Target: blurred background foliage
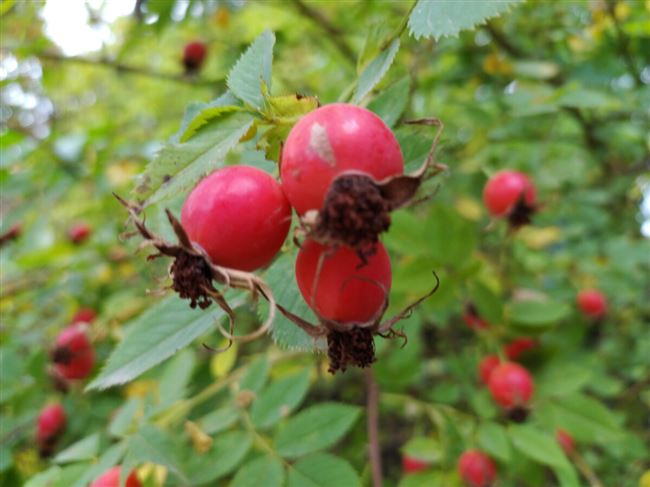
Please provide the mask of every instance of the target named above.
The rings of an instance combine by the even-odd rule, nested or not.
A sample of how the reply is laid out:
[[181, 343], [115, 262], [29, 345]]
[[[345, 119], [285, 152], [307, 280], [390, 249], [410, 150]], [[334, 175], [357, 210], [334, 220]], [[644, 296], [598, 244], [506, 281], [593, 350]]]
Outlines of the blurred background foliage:
[[[394, 282], [390, 302], [396, 309], [431, 288], [433, 268], [443, 281], [439, 292], [424, 303], [404, 325], [409, 343], [379, 341], [376, 373], [381, 389], [381, 437], [387, 485], [458, 485], [454, 462], [464, 449], [478, 445], [499, 461], [500, 485], [567, 485], [545, 440], [559, 426], [574, 434], [588, 466], [607, 485], [634, 485], [649, 467], [650, 386], [650, 2], [597, 0], [574, 2], [528, 1], [474, 29], [436, 40], [403, 35], [395, 63], [363, 103], [393, 124], [408, 162], [419, 163], [430, 146], [432, 133], [403, 126], [404, 120], [435, 116], [446, 123], [437, 158], [449, 171], [426, 185], [431, 201], [396, 213], [385, 241], [393, 259]], [[124, 453], [133, 466], [148, 462], [139, 474], [151, 485], [227, 485], [246, 485], [245, 471], [268, 446], [277, 453], [264, 468], [275, 475], [277, 458], [290, 458], [289, 485], [299, 485], [310, 470], [343, 472], [339, 485], [370, 481], [365, 456], [365, 428], [357, 418], [365, 401], [360, 371], [328, 377], [323, 355], [285, 351], [267, 338], [211, 358], [199, 344], [219, 342], [212, 331], [172, 359], [121, 388], [83, 393], [82, 384], [60, 397], [47, 377], [48, 352], [54, 338], [80, 306], [94, 308], [99, 314], [91, 329], [100, 365], [131, 327], [179, 316], [189, 323], [197, 315], [161, 300], [152, 292], [165, 287], [165, 263], [147, 263], [135, 240], [122, 240], [127, 215], [111, 193], [129, 196], [144, 168], [179, 127], [187, 104], [212, 100], [225, 91], [225, 77], [247, 46], [267, 28], [276, 33], [272, 93], [314, 95], [324, 104], [348, 98], [368, 59], [366, 38], [398, 28], [410, 9], [410, 2], [382, 1], [337, 2], [177, 0], [33, 1], [3, 0], [0, 6], [2, 41], [0, 56], [1, 233], [19, 224], [21, 235], [1, 248], [1, 393], [0, 476], [3, 485], [82, 485]], [[538, 384], [533, 413], [526, 427], [508, 427], [476, 378], [478, 360], [518, 336], [535, 336], [541, 345], [523, 359]], [[490, 221], [480, 198], [487, 177], [503, 167], [527, 172], [535, 182], [543, 205], [533, 224], [516, 233]], [[33, 442], [34, 420], [42, 404], [59, 397], [71, 417], [60, 450], [84, 439], [81, 451], [55, 461], [38, 459]], [[314, 416], [333, 401], [323, 417], [340, 419], [340, 433], [302, 452], [293, 452], [285, 417], [300, 405]], [[577, 290], [595, 286], [607, 294], [611, 312], [600, 324], [589, 323], [574, 309]], [[180, 61], [184, 44], [197, 39], [208, 44], [208, 58], [199, 75], [185, 76]], [[429, 471], [402, 479], [400, 452], [411, 439], [410, 448], [433, 464]], [[240, 144], [227, 159], [272, 168], [252, 141]], [[479, 334], [464, 325], [461, 313], [469, 300], [494, 326]], [[207, 456], [195, 453], [197, 435], [185, 419], [193, 420], [215, 443]], [[284, 399], [288, 408], [270, 419], [246, 392], [273, 405]], [[79, 222], [90, 226], [91, 237], [76, 246], [67, 234]], [[255, 327], [257, 313], [247, 305], [240, 308], [241, 322]], [[143, 438], [153, 439], [167, 454], [135, 448]], [[162, 230], [161, 206], [147, 213], [151, 225]], [[349, 440], [331, 448], [347, 432]], [[178, 211], [182, 196], [170, 205]], [[293, 271], [285, 265], [283, 279]]]

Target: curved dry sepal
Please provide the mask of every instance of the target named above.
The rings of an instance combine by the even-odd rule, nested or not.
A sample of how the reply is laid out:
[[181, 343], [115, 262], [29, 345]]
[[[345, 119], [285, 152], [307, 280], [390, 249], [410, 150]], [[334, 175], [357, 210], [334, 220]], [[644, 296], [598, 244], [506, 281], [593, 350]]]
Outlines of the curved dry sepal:
[[[440, 280], [436, 272], [432, 271], [433, 274], [436, 280], [435, 286], [426, 294], [422, 296], [412, 303], [407, 306], [396, 315], [378, 326], [377, 332], [381, 334], [385, 334], [389, 332], [396, 323], [409, 317], [414, 309], [426, 299], [434, 294], [439, 288], [440, 284]], [[395, 332], [398, 336], [399, 333]]]
[[310, 336], [314, 338], [319, 338], [327, 335], [327, 330], [324, 326], [318, 325], [314, 325], [288, 310], [281, 305], [276, 302], [276, 306], [281, 313], [290, 321], [292, 322], [304, 331]]
[[[114, 194], [120, 203], [126, 208], [136, 228], [147, 244], [155, 247], [160, 253], [148, 256], [148, 260], [162, 256], [168, 256], [174, 258], [169, 271], [172, 282], [172, 289], [178, 293], [181, 298], [190, 300], [190, 307], [205, 309], [214, 301], [227, 315], [229, 322], [228, 331], [218, 322], [217, 327], [224, 337], [228, 339], [228, 345], [221, 349], [214, 349], [204, 344], [207, 349], [216, 352], [223, 351], [230, 347], [234, 341], [248, 342], [267, 333], [275, 316], [276, 306], [272, 291], [264, 280], [252, 273], [216, 265], [211, 260], [203, 248], [190, 240], [181, 223], [168, 209], [164, 210], [178, 240], [178, 244], [173, 244], [159, 237], [148, 229], [139, 215], [141, 209]], [[229, 288], [247, 290], [255, 300], [259, 293], [269, 302], [269, 313], [263, 324], [255, 331], [248, 335], [234, 336], [235, 314], [222, 293], [214, 287], [213, 281]]]

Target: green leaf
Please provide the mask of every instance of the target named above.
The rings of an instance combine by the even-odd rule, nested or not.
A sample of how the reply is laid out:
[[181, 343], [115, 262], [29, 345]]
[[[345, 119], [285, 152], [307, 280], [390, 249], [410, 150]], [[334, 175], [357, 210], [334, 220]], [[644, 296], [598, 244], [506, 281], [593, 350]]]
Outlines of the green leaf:
[[[287, 252], [277, 259], [265, 276], [266, 281], [273, 291], [276, 301], [289, 311], [312, 323], [317, 323], [315, 317], [302, 297], [295, 279], [295, 266], [296, 252]], [[271, 328], [271, 334], [274, 341], [283, 347], [295, 350], [313, 350], [317, 348], [324, 349], [324, 340], [315, 340], [300, 328], [281, 314], [277, 313]]]
[[492, 290], [477, 280], [471, 288], [471, 298], [477, 309], [480, 315], [490, 323], [497, 324], [501, 322], [503, 318], [503, 309], [502, 298], [494, 293]]
[[445, 36], [456, 36], [461, 30], [473, 28], [475, 25], [483, 23], [488, 19], [499, 15], [509, 10], [511, 6], [521, 2], [523, 0], [465, 0], [461, 1], [449, 0], [419, 0], [409, 18], [409, 26], [411, 34], [417, 39], [433, 37], [437, 40]]
[[188, 302], [175, 296], [172, 296], [152, 306], [133, 321], [123, 341], [114, 349], [100, 374], [87, 386], [86, 390], [103, 389], [128, 382], [174, 354], [200, 336], [213, 329], [215, 321], [225, 315], [220, 308], [214, 307], [208, 311], [190, 309]]
[[543, 328], [550, 327], [557, 324], [571, 315], [571, 308], [567, 304], [548, 300], [541, 301], [533, 300], [515, 301], [510, 304], [507, 310], [510, 319], [514, 324], [525, 327], [536, 328]]
[[[380, 116], [389, 127], [393, 128], [405, 110], [409, 100], [409, 92], [411, 84], [410, 77], [407, 76], [398, 81], [382, 92], [369, 103], [367, 108]], [[430, 143], [427, 145], [430, 147]]]
[[507, 463], [511, 458], [511, 453], [510, 442], [505, 428], [500, 424], [492, 422], [485, 422], [480, 424], [477, 433], [477, 438], [479, 446], [487, 453]]
[[[102, 454], [97, 463], [93, 463], [76, 481], [71, 487], [87, 487], [90, 483], [92, 481], [104, 472], [118, 463], [123, 456], [128, 447], [127, 442], [123, 441], [110, 447]], [[66, 487], [70, 486], [72, 484], [67, 484]]]
[[353, 99], [354, 103], [359, 103], [376, 85], [384, 76], [392, 64], [399, 49], [400, 43], [399, 39], [395, 39], [392, 43], [375, 58], [359, 76], [358, 84]]
[[444, 452], [438, 440], [428, 437], [414, 437], [407, 442], [402, 449], [402, 452], [410, 457], [432, 464], [438, 464], [444, 457]]
[[215, 410], [202, 417], [198, 422], [199, 427], [207, 434], [212, 435], [220, 432], [228, 428], [234, 424], [240, 416], [234, 406], [226, 406]]
[[246, 103], [259, 109], [263, 107], [264, 99], [262, 88], [263, 82], [270, 91], [271, 85], [271, 75], [275, 35], [269, 31], [265, 31], [254, 41], [240, 58], [230, 72], [227, 79], [227, 85], [234, 95]]
[[348, 462], [331, 454], [321, 453], [315, 453], [304, 458], [294, 464], [289, 472], [287, 487], [356, 487], [361, 485], [359, 476]]
[[250, 487], [254, 486], [275, 487], [282, 487], [284, 483], [284, 471], [282, 463], [273, 457], [263, 456], [255, 459], [247, 463], [238, 471], [234, 477], [230, 487]]
[[235, 105], [212, 104], [200, 105], [199, 103], [200, 109], [188, 106], [188, 110], [198, 110], [196, 116], [191, 119], [178, 135], [178, 142], [184, 143], [188, 141], [192, 136], [196, 134], [198, 130], [209, 122], [226, 114], [244, 110], [240, 107]]
[[193, 453], [189, 459], [187, 468], [190, 473], [191, 484], [207, 484], [214, 485], [214, 481], [234, 471], [243, 460], [251, 447], [252, 441], [249, 435], [242, 431], [233, 431], [218, 436], [211, 448], [207, 453], [200, 455]]
[[145, 462], [150, 462], [165, 466], [183, 482], [187, 483], [189, 469], [186, 471], [182, 462], [181, 457], [182, 448], [178, 440], [178, 435], [174, 436], [152, 425], [144, 425], [129, 441], [128, 449], [123, 462], [123, 472], [128, 472], [133, 468]]
[[51, 461], [55, 463], [64, 463], [75, 462], [94, 459], [99, 451], [99, 442], [100, 438], [99, 433], [95, 433], [80, 440], [71, 445], [67, 448], [56, 455]]
[[360, 414], [360, 408], [337, 403], [324, 403], [308, 408], [289, 420], [277, 434], [275, 438], [275, 444], [279, 453], [285, 457], [294, 458], [322, 449], [330, 447], [340, 439], [353, 426]]
[[192, 375], [196, 360], [194, 351], [188, 350], [184, 350], [179, 353], [166, 365], [159, 382], [159, 399], [158, 408], [163, 409], [184, 398], [186, 394], [186, 390]]
[[197, 132], [188, 142], [182, 143], [171, 141], [165, 145], [145, 170], [135, 191], [140, 199], [146, 198], [145, 207], [175, 196], [192, 188], [201, 177], [224, 165], [226, 155], [249, 129], [253, 122], [253, 115], [246, 113], [236, 113], [225, 113], [217, 119], [211, 121]]
[[295, 94], [291, 95], [286, 95], [266, 98], [266, 104], [265, 111], [268, 112], [268, 116], [274, 119], [291, 120], [295, 120], [319, 107], [319, 102], [317, 98], [312, 96], [306, 96]]
[[108, 431], [111, 436], [116, 437], [124, 437], [134, 425], [137, 412], [142, 406], [142, 401], [140, 398], [134, 397], [123, 403], [109, 423]]
[[398, 487], [425, 487], [455, 485], [457, 484], [449, 484], [449, 478], [445, 473], [438, 471], [426, 471], [407, 474], [400, 480]]
[[366, 68], [369, 63], [379, 55], [384, 45], [388, 40], [394, 29], [385, 22], [379, 22], [377, 23], [372, 23], [369, 27], [365, 39], [363, 47], [358, 57], [357, 64], [357, 72], [360, 74], [364, 68]]
[[553, 435], [529, 425], [511, 425], [508, 429], [509, 436], [515, 448], [528, 457], [538, 463], [552, 467], [564, 468], [568, 465], [568, 461]]
[[253, 403], [251, 411], [251, 418], [254, 425], [260, 429], [265, 429], [275, 424], [290, 413], [301, 403], [307, 392], [309, 387], [309, 369], [302, 372], [283, 378], [272, 383], [265, 389]]
[[197, 130], [210, 120], [216, 117], [211, 116], [214, 112], [213, 110], [220, 108], [236, 106], [240, 103], [237, 98], [228, 91], [209, 103], [201, 103], [197, 102], [191, 103], [185, 108], [185, 112], [179, 129], [172, 139], [175, 142], [185, 141], [195, 134]]
[[239, 383], [240, 390], [247, 390], [258, 393], [267, 381], [270, 369], [270, 363], [266, 357], [261, 357], [248, 366]]

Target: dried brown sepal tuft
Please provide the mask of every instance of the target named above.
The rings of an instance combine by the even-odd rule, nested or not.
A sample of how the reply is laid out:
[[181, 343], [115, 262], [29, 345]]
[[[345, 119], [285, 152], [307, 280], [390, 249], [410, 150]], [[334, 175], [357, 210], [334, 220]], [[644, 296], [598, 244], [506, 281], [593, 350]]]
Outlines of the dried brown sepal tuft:
[[537, 206], [526, 203], [524, 195], [522, 194], [515, 205], [507, 216], [508, 223], [511, 229], [515, 230], [523, 226], [531, 223], [533, 215], [537, 212], [538, 208]]
[[343, 373], [349, 365], [364, 368], [370, 366], [375, 360], [375, 351], [372, 330], [354, 326], [346, 331], [337, 331], [333, 330], [327, 335], [328, 351], [328, 355], [330, 362], [328, 371], [333, 374], [340, 369]]
[[212, 302], [209, 295], [205, 290], [212, 288], [212, 278], [210, 269], [205, 260], [199, 256], [192, 255], [186, 252], [181, 252], [175, 259], [170, 268], [170, 272], [173, 280], [172, 288], [178, 293], [181, 298], [190, 300], [190, 307], [194, 309], [197, 305], [202, 309], [209, 307]]
[[527, 419], [530, 413], [529, 409], [525, 407], [521, 406], [516, 406], [511, 408], [506, 411], [506, 417], [511, 421], [517, 423], [524, 423]]
[[69, 364], [73, 356], [72, 352], [68, 346], [58, 346], [53, 349], [51, 353], [51, 359], [53, 363], [65, 365]]
[[378, 240], [379, 234], [388, 230], [390, 223], [389, 207], [378, 186], [367, 174], [345, 174], [335, 179], [330, 187], [311, 234], [311, 238], [323, 244], [336, 245], [345, 245], [355, 249], [363, 262], [376, 251], [375, 245]]

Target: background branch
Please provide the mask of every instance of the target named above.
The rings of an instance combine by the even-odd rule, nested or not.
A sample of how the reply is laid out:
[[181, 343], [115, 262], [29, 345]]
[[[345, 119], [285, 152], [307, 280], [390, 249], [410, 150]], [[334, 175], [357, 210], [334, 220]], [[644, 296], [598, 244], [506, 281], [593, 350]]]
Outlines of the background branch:
[[382, 475], [381, 451], [379, 437], [379, 389], [371, 366], [365, 369], [365, 376], [367, 395], [367, 424], [369, 448], [369, 457], [371, 468], [373, 483], [373, 487], [382, 487], [383, 480]]

